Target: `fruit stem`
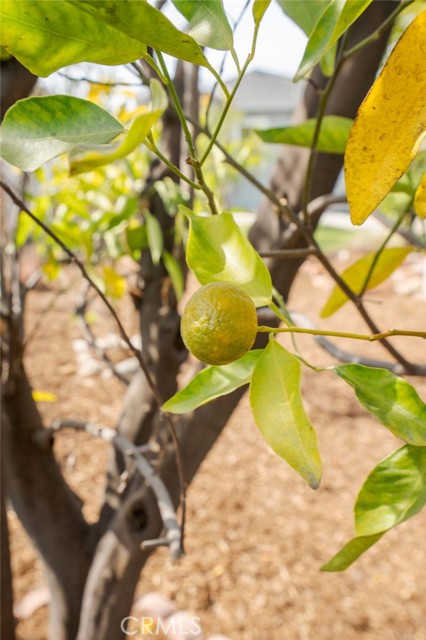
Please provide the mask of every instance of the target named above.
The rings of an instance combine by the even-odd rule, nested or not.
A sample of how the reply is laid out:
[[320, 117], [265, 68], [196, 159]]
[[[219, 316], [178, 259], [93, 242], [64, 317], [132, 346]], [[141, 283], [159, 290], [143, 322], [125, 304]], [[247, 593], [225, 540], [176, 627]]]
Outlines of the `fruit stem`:
[[337, 337], [367, 341], [371, 342], [378, 341], [394, 336], [405, 336], [426, 339], [426, 332], [420, 331], [401, 330], [395, 329], [380, 333], [369, 334], [363, 334], [324, 330], [303, 328], [295, 326], [277, 328], [260, 325], [262, 326], [258, 326], [258, 332], [263, 333], [269, 333], [273, 334], [280, 333], [292, 333], [307, 334], [317, 336]]

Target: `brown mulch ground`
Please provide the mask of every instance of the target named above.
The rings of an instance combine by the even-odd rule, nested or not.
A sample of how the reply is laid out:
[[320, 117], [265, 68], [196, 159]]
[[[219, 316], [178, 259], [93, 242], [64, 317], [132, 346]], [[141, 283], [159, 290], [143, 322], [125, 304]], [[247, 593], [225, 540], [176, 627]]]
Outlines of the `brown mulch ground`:
[[[234, 640], [426, 640], [426, 511], [388, 534], [350, 569], [342, 574], [320, 574], [319, 567], [353, 534], [352, 507], [361, 483], [376, 462], [396, 448], [399, 442], [358, 405], [351, 390], [330, 372], [319, 374], [306, 370], [303, 381], [307, 409], [318, 432], [325, 473], [320, 491], [312, 492], [286, 464], [268, 449], [252, 420], [247, 397], [243, 399], [225, 431], [190, 488], [188, 499], [187, 557], [173, 566], [163, 550], [153, 556], [138, 589], [138, 595], [154, 590], [172, 598], [179, 609], [189, 610], [200, 617], [205, 634], [226, 633]], [[39, 404], [46, 423], [60, 416], [113, 424], [120, 410], [124, 387], [114, 379], [79, 376], [71, 340], [81, 336], [70, 314], [75, 289], [59, 298], [28, 348], [28, 369], [34, 389], [56, 393], [58, 402]], [[85, 502], [84, 513], [89, 520], [95, 519], [103, 488], [107, 446], [82, 435], [66, 431], [57, 438], [56, 452], [68, 479]], [[396, 297], [389, 282], [370, 294], [369, 308], [381, 318], [383, 327], [419, 328], [426, 317], [426, 302], [414, 294]], [[15, 597], [17, 601], [44, 582], [39, 561], [15, 514], [10, 510], [10, 525]], [[303, 267], [292, 296], [293, 306], [315, 318], [330, 284], [312, 261]], [[44, 640], [46, 636], [47, 608], [43, 607], [27, 620], [19, 621], [18, 632], [20, 640]], [[349, 305], [320, 326], [363, 331], [363, 324]], [[31, 326], [52, 297], [52, 291], [35, 291], [29, 296]], [[394, 341], [409, 358], [426, 361], [426, 348], [419, 340], [403, 339]], [[299, 340], [304, 356], [320, 365], [332, 360], [308, 338]], [[115, 329], [100, 306], [95, 305], [98, 325], [108, 332]], [[135, 322], [129, 305], [124, 310], [124, 320], [129, 328]], [[426, 399], [426, 380], [413, 380], [422, 397]], [[387, 356], [379, 344], [370, 349], [378, 358]], [[409, 264], [405, 267], [406, 279], [413, 277], [416, 268]], [[74, 276], [68, 270], [62, 277], [64, 282]]]

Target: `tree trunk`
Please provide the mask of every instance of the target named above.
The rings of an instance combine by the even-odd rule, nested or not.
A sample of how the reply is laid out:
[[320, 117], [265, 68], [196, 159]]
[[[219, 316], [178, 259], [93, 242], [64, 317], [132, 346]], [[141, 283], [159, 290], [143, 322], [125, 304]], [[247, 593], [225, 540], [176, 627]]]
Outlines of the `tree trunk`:
[[8, 60], [2, 60], [0, 63], [2, 79], [2, 84], [0, 110], [0, 120], [3, 120], [5, 113], [15, 102], [28, 96], [31, 92], [35, 85], [38, 77], [34, 75], [13, 57]]
[[23, 370], [15, 376], [13, 392], [5, 393], [4, 405], [7, 416], [4, 426], [5, 432], [6, 471], [8, 480], [8, 488], [15, 511], [42, 557], [52, 596], [50, 611], [50, 637], [56, 640], [72, 640], [76, 634], [81, 605], [82, 593], [91, 561], [92, 552], [89, 534], [90, 530], [82, 515], [80, 502], [67, 485], [53, 454], [51, 445], [40, 445], [34, 435], [44, 428], [32, 397], [30, 386]]
[[[15, 626], [13, 612], [13, 598], [9, 538], [6, 507], [4, 468], [4, 447], [2, 441], [1, 451], [1, 467], [0, 472], [1, 476], [0, 491], [0, 497], [1, 538], [0, 542], [1, 558], [1, 621], [0, 634], [2, 638], [9, 640], [15, 640]], [[6, 417], [2, 415], [2, 419], [3, 425]], [[3, 430], [2, 432], [2, 439], [3, 441]]]

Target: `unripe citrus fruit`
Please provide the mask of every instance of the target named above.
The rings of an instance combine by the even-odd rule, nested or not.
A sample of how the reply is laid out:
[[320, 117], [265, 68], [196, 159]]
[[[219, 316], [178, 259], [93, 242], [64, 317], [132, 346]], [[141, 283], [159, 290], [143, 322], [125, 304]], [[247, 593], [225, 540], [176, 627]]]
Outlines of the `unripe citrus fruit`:
[[188, 302], [183, 314], [181, 324], [181, 335], [186, 346], [193, 355], [206, 364], [217, 365], [227, 364], [243, 356], [253, 345], [257, 331], [257, 319], [256, 308], [251, 298], [243, 291], [233, 285], [225, 283], [210, 283], [197, 290]]

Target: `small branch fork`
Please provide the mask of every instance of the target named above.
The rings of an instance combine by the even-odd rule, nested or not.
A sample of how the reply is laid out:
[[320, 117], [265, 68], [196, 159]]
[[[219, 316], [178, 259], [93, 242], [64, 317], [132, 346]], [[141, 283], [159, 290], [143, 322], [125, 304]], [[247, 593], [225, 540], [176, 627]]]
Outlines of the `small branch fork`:
[[98, 343], [87, 321], [86, 314], [88, 304], [88, 299], [89, 283], [85, 283], [87, 286], [81, 296], [75, 308], [75, 313], [79, 323], [82, 334], [87, 343], [103, 361], [117, 379], [125, 385], [129, 385], [129, 379], [116, 368], [113, 361], [109, 357], [105, 350]]
[[[366, 366], [386, 369], [397, 375], [403, 375], [406, 373], [404, 368], [401, 364], [393, 362], [371, 358], [342, 349], [336, 345], [324, 335], [320, 334], [318, 328], [312, 320], [300, 312], [289, 311], [292, 320], [297, 326], [301, 333], [300, 329], [310, 329], [315, 340], [320, 347], [334, 358], [345, 363], [358, 364]], [[412, 363], [413, 368], [412, 375], [422, 376], [426, 375], [426, 364], [418, 364]]]
[[154, 540], [147, 540], [142, 543], [142, 549], [152, 548], [158, 546], [168, 546], [172, 560], [179, 559], [183, 554], [183, 549], [181, 543], [181, 529], [178, 522], [172, 499], [163, 481], [154, 470], [144, 452], [149, 450], [153, 454], [153, 450], [146, 446], [142, 448], [135, 445], [125, 437], [117, 433], [113, 428], [93, 423], [67, 419], [59, 420], [54, 421], [50, 427], [37, 432], [37, 438], [40, 444], [51, 437], [59, 431], [68, 428], [83, 431], [93, 437], [108, 442], [118, 449], [133, 464], [133, 468], [137, 470], [144, 479], [146, 484], [151, 488], [155, 496], [166, 534], [165, 536]]
[[338, 337], [372, 342], [375, 341], [381, 341], [389, 337], [396, 336], [414, 337], [424, 339], [426, 339], [426, 332], [418, 331], [392, 329], [384, 332], [371, 334], [364, 334], [314, 329], [297, 327], [296, 326], [284, 327], [279, 328], [266, 326], [258, 326], [257, 331], [263, 333], [293, 333], [308, 334], [318, 336]]
[[[4, 192], [8, 194], [12, 201], [36, 223], [55, 243], [59, 245], [81, 272], [82, 276], [97, 293], [113, 317], [118, 327], [120, 333], [127, 346], [137, 359], [141, 369], [145, 375], [151, 391], [160, 411], [161, 411], [162, 400], [156, 386], [155, 382], [143, 357], [141, 352], [131, 341], [124, 327], [113, 306], [98, 286], [89, 275], [84, 265], [81, 261], [47, 225], [31, 212], [20, 197], [2, 180], [0, 180], [0, 186]], [[165, 413], [161, 413], [167, 424], [171, 437], [176, 456], [176, 462], [180, 487], [181, 525], [181, 550], [183, 554], [184, 542], [184, 535], [186, 504], [186, 484], [183, 466], [181, 449], [176, 429], [171, 417]]]

